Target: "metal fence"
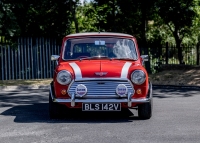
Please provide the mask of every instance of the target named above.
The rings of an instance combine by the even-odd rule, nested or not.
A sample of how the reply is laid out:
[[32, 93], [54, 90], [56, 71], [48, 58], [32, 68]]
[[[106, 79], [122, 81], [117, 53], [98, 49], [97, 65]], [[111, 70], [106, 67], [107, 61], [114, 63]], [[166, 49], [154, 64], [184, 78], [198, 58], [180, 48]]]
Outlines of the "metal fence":
[[52, 78], [54, 67], [55, 69], [55, 63], [50, 60], [50, 56], [53, 54], [59, 54], [61, 46], [61, 41], [58, 45], [55, 39], [45, 38], [18, 38], [17, 44], [14, 46], [5, 45], [0, 45], [0, 80], [22, 79], [35, 79]]
[[[10, 46], [6, 44], [0, 44], [0, 80], [24, 79], [34, 79], [53, 78], [53, 73], [55, 66], [55, 62], [50, 61], [50, 57], [53, 53], [59, 55], [61, 46], [61, 41], [57, 42], [57, 40], [49, 38], [18, 38], [15, 46]], [[153, 73], [157, 72], [162, 65], [167, 64], [179, 64], [177, 53], [177, 49], [172, 45], [167, 44], [165, 45], [160, 45], [147, 48], [140, 48], [141, 54], [147, 54], [150, 56], [150, 60], [148, 64], [146, 64], [146, 69], [147, 67], [148, 72]], [[185, 65], [195, 65], [199, 63], [199, 53], [198, 46], [187, 46], [183, 47], [183, 57]], [[0, 43], [2, 43], [1, 38]]]
[[[150, 57], [150, 70], [148, 70], [152, 73], [154, 73], [162, 69], [162, 65], [177, 65], [179, 64], [178, 55], [178, 50], [175, 45], [174, 45], [167, 43], [165, 45], [161, 45], [152, 47], [149, 48], [148, 53]], [[198, 45], [184, 45], [183, 47], [182, 45], [182, 49], [183, 63], [185, 65], [198, 65], [199, 58]]]

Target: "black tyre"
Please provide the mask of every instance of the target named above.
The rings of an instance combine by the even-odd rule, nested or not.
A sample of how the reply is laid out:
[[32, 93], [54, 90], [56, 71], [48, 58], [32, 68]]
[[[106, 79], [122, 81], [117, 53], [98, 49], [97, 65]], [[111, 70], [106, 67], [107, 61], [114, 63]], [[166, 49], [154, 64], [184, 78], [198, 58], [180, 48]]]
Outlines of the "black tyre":
[[152, 98], [150, 102], [138, 105], [138, 114], [139, 118], [144, 119], [150, 119], [152, 115], [152, 109], [153, 105], [151, 104], [153, 104], [153, 100]]
[[52, 101], [52, 99], [50, 93], [49, 94], [49, 115], [50, 119], [54, 119], [60, 117], [61, 117], [62, 113], [60, 112], [64, 109], [62, 109], [62, 105], [59, 104]]

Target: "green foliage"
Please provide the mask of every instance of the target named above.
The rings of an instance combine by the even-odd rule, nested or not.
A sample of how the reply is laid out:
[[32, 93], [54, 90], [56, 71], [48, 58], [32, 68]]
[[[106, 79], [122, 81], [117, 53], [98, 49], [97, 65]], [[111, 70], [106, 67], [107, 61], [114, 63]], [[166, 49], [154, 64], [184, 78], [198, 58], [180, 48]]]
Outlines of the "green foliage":
[[[148, 25], [149, 30], [147, 34], [148, 38], [148, 39], [153, 40], [154, 37], [162, 37], [163, 40], [166, 41], [174, 43], [175, 41], [171, 39], [176, 37], [176, 36], [184, 43], [188, 43], [189, 41], [188, 37], [191, 38], [191, 35], [197, 35], [194, 33], [199, 33], [199, 31], [195, 30], [199, 25], [199, 20], [200, 16], [198, 12], [199, 10], [199, 6], [196, 0], [158, 0], [156, 3], [156, 8], [157, 6], [156, 12], [153, 19], [153, 24]], [[192, 37], [191, 41], [193, 41], [197, 42], [196, 38]]]
[[147, 41], [149, 47], [155, 47], [157, 43], [163, 44], [166, 42], [173, 44], [178, 44], [177, 39], [181, 44], [179, 45], [194, 45], [199, 41], [198, 37], [200, 37], [200, 5], [199, 0], [153, 0], [149, 1], [143, 0], [91, 0], [90, 2], [86, 1], [81, 5], [79, 0], [19, 0], [21, 1], [14, 0], [0, 0], [0, 35], [8, 37], [17, 36], [35, 36], [56, 37], [61, 38], [69, 33], [98, 31], [117, 32], [121, 32], [130, 34], [135, 36], [139, 42], [139, 47], [145, 41]]
[[183, 47], [189, 44], [191, 45], [195, 45], [198, 41], [198, 36], [200, 35], [199, 28], [200, 24], [199, 20], [200, 16], [200, 6], [198, 2], [200, 2], [197, 0], [157, 0], [155, 4], [156, 8], [153, 19], [152, 18], [152, 23], [148, 25], [147, 40], [151, 43], [154, 41], [159, 39], [162, 43], [168, 42], [176, 45], [179, 63], [183, 62], [182, 56], [183, 50], [181, 47]]
[[94, 7], [92, 3], [89, 3], [85, 2], [84, 5], [79, 5], [81, 6], [77, 7], [76, 14], [78, 21], [79, 28], [80, 32], [91, 32], [98, 31], [98, 29], [95, 25], [97, 24], [98, 20], [98, 16], [97, 12]]
[[1, 0], [0, 3], [0, 35], [8, 36], [11, 37], [15, 35], [17, 32], [18, 34], [18, 29], [19, 29], [18, 25], [16, 21], [16, 17], [14, 13], [12, 11], [12, 5], [8, 3], [4, 3], [6, 2], [3, 0]]
[[71, 25], [72, 17], [70, 10], [70, 5], [68, 0], [58, 0], [60, 1], [54, 0], [49, 1], [43, 0], [23, 0], [19, 1], [13, 0], [2, 0], [0, 4], [1, 4], [0, 11], [0, 27], [2, 34], [0, 35], [11, 36], [43, 36], [62, 37], [67, 34], [72, 32], [71, 31], [70, 29]]

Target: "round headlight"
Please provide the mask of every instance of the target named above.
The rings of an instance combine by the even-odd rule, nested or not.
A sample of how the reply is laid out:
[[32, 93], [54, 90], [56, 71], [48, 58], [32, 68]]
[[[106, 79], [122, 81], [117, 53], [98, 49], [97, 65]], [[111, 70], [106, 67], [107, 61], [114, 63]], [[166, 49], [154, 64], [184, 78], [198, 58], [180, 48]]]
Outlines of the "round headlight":
[[139, 85], [143, 83], [144, 83], [145, 79], [146, 81], [146, 76], [144, 72], [141, 70], [135, 70], [131, 75], [131, 79], [133, 83]]
[[72, 79], [72, 77], [70, 73], [71, 72], [65, 71], [67, 70], [64, 70], [60, 71], [57, 75], [57, 79], [58, 83], [62, 84], [60, 85], [65, 85], [70, 83]]

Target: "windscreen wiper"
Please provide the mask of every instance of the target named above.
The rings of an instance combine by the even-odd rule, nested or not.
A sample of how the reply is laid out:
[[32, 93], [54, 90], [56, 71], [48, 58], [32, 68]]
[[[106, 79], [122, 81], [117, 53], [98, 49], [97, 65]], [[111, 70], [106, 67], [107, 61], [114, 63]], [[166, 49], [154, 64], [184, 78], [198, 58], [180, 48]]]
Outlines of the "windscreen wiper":
[[90, 59], [103, 59], [101, 58], [112, 59], [107, 56], [93, 56], [91, 57], [86, 57], [78, 59], [80, 60], [84, 60], [87, 59], [85, 60]]

